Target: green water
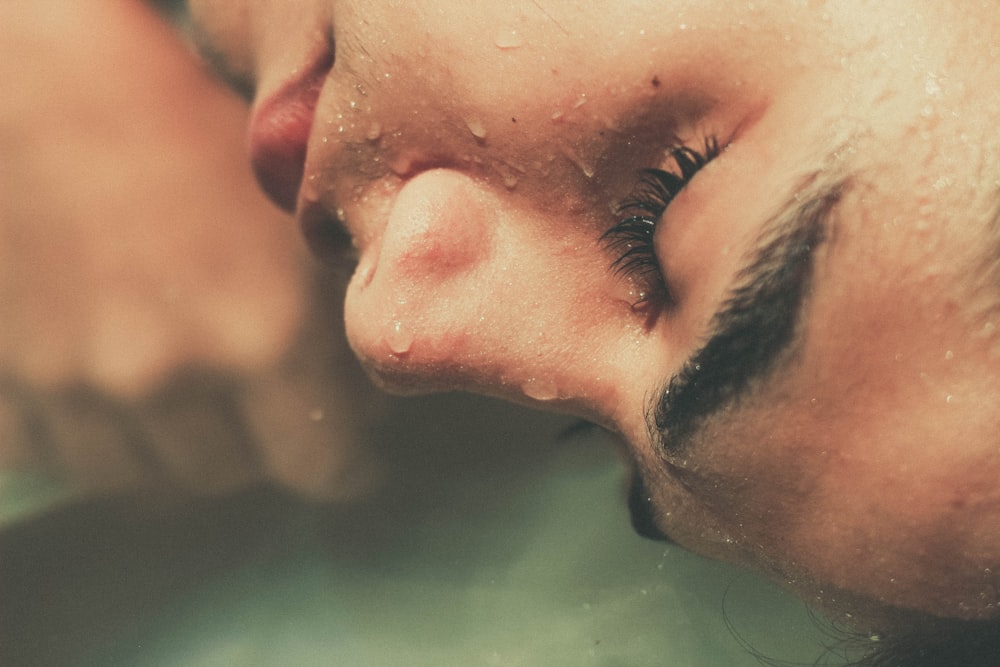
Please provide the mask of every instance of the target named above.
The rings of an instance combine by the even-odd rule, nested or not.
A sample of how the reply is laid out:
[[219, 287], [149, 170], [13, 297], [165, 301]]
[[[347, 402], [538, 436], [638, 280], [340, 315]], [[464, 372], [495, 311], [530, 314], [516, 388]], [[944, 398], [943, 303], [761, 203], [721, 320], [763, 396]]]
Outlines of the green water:
[[[67, 646], [51, 654], [75, 656], [74, 664], [155, 666], [306, 665], [756, 665], [724, 619], [742, 638], [770, 657], [809, 664], [822, 654], [823, 636], [801, 603], [752, 576], [633, 535], [624, 505], [624, 473], [600, 433], [558, 440], [565, 422], [475, 399], [448, 397], [405, 402], [372, 438], [386, 471], [382, 489], [369, 501], [332, 511], [278, 495], [252, 495], [220, 514], [169, 522], [160, 532], [148, 527], [134, 538], [111, 531], [98, 540], [109, 549], [80, 550], [94, 565], [68, 577], [64, 594], [81, 598], [81, 611], [110, 599], [125, 607], [113, 622], [71, 627], [77, 615], [64, 614], [35, 641]], [[135, 549], [124, 567], [115, 561], [115, 540], [121, 549]], [[137, 552], [160, 564], [136, 570]], [[147, 591], [151, 599], [137, 601], [133, 590]], [[98, 583], [86, 587], [77, 581], [89, 577]]]

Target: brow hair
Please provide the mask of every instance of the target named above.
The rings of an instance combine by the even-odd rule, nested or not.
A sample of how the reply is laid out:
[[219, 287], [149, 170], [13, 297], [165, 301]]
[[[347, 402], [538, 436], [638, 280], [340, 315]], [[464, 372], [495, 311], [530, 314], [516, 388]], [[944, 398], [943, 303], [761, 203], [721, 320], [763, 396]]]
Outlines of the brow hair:
[[711, 320], [708, 341], [691, 356], [661, 391], [652, 409], [651, 430], [665, 453], [676, 454], [683, 450], [693, 433], [709, 416], [739, 401], [760, 380], [772, 371], [796, 337], [802, 304], [810, 288], [815, 249], [825, 240], [831, 214], [844, 188], [844, 183], [817, 175], [811, 178], [812, 187], [803, 188], [766, 225], [751, 259], [739, 273], [729, 295]]

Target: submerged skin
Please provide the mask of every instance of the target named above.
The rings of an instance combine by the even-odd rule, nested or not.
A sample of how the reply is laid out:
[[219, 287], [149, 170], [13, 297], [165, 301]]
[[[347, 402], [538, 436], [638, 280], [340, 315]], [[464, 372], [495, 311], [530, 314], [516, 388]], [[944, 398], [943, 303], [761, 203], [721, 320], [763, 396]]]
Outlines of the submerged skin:
[[[620, 435], [640, 481], [632, 505], [665, 535], [694, 551], [761, 569], [830, 610], [877, 614], [884, 607], [962, 618], [995, 617], [1000, 592], [1000, 373], [996, 276], [1000, 74], [993, 65], [1000, 15], [990, 6], [957, 8], [941, 2], [553, 2], [493, 3], [201, 0], [191, 3], [206, 51], [229, 79], [253, 94], [250, 154], [263, 189], [296, 214], [320, 255], [351, 262], [340, 223], [352, 236], [358, 263], [345, 300], [350, 345], [380, 384], [403, 393], [461, 388], [582, 416]], [[787, 283], [802, 295], [788, 305], [790, 338], [739, 394], [681, 429], [653, 424], [661, 391], [712, 337], [713, 323], [778, 222], [801, 222], [812, 202], [821, 204], [807, 255]], [[679, 144], [697, 149], [716, 139], [722, 151], [693, 177], [658, 220], [653, 246], [670, 298], [656, 280], [614, 271], [615, 252], [602, 240], [648, 168], [677, 169], [669, 151]]]

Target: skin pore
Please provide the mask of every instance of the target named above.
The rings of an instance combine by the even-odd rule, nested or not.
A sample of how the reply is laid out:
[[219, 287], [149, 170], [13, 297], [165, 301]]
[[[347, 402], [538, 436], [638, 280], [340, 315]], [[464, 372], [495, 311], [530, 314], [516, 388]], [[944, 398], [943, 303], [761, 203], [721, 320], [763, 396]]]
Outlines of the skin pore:
[[[254, 99], [249, 151], [264, 190], [295, 213], [317, 253], [335, 262], [358, 262], [346, 296], [345, 320], [351, 345], [377, 382], [399, 393], [465, 389], [581, 416], [614, 431], [628, 447], [637, 479], [631, 503], [647, 527], [695, 551], [761, 569], [829, 611], [878, 616], [887, 608], [965, 619], [992, 619], [1000, 602], [999, 375], [994, 267], [1000, 77], [991, 64], [999, 20], [994, 9], [934, 2], [660, 2], [382, 3], [201, 0], [191, 3], [206, 51]], [[654, 272], [616, 272], [614, 245], [604, 241], [650, 168], [678, 174], [677, 147], [697, 150], [714, 140], [720, 150], [675, 191], [650, 224]]]

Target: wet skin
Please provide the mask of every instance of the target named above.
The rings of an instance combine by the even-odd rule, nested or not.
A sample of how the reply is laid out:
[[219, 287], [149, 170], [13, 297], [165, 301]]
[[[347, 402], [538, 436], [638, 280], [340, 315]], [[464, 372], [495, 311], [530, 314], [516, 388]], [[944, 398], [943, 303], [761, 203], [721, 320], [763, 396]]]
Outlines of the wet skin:
[[[254, 101], [250, 154], [263, 189], [296, 214], [316, 252], [334, 261], [358, 261], [346, 298], [346, 327], [352, 347], [378, 382], [398, 393], [461, 388], [581, 416], [615, 432], [628, 449], [638, 479], [631, 505], [655, 530], [697, 552], [759, 568], [831, 610], [869, 611], [884, 606], [966, 618], [995, 615], [1000, 579], [1000, 489], [996, 255], [998, 75], [985, 55], [998, 38], [995, 11], [950, 8], [943, 3], [789, 2], [758, 7], [744, 2], [476, 3], [244, 2], [194, 1], [205, 52]], [[649, 227], [642, 270], [622, 271], [613, 266], [633, 245], [609, 243], [608, 231], [634, 213], [637, 197]], [[679, 145], [705, 162], [659, 205], [649, 205], [643, 169], [680, 173]]]

